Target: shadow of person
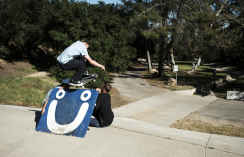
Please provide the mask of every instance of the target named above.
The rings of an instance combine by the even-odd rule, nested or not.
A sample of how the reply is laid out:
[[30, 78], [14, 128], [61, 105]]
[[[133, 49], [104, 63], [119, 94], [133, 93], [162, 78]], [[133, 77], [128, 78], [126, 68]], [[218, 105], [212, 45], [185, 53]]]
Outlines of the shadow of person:
[[42, 113], [41, 115], [41, 111], [35, 111], [35, 118], [36, 128], [40, 120]]
[[194, 94], [202, 96], [207, 96], [211, 94], [211, 85], [209, 84], [202, 84], [204, 85], [201, 84], [199, 85], [198, 85]]

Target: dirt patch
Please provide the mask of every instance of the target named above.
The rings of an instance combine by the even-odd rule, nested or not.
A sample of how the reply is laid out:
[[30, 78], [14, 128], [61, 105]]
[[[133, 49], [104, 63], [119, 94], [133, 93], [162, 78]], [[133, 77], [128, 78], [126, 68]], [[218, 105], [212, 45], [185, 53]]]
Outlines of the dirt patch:
[[14, 76], [16, 77], [21, 76], [25, 76], [23, 75], [29, 74], [33, 72], [34, 72], [33, 67], [30, 63], [22, 61], [14, 62], [7, 62], [1, 59], [0, 60], [0, 77], [2, 78]]
[[1, 59], [0, 60], [0, 68], [2, 64], [3, 65], [7, 63], [5, 60]]
[[184, 118], [175, 122], [175, 123], [171, 125], [171, 127], [180, 129], [196, 131], [215, 134], [219, 134], [229, 136], [233, 136], [244, 137], [244, 114], [243, 116], [244, 108], [244, 102], [242, 101], [233, 101], [222, 99], [217, 99], [217, 100], [204, 107], [197, 111], [190, 114]]
[[43, 71], [42, 72], [38, 72], [27, 75], [25, 76], [28, 77], [45, 77], [50, 75], [50, 73]]
[[168, 81], [162, 80], [159, 79], [161, 78], [153, 78], [149, 79], [146, 79], [147, 82], [152, 86], [161, 88], [165, 89], [174, 90], [185, 90], [194, 89], [194, 87], [189, 85], [176, 85], [174, 86], [168, 85]]
[[213, 134], [218, 134], [222, 135], [231, 136], [244, 137], [244, 128], [242, 127], [237, 127], [233, 125], [213, 125], [215, 124], [205, 122], [200, 120], [196, 120], [192, 118], [192, 115], [190, 115], [181, 120], [179, 120], [175, 123], [170, 126], [170, 127], [174, 128], [187, 130], [201, 132]]
[[119, 89], [113, 88], [112, 89], [110, 93], [111, 97], [111, 102], [112, 108], [116, 108], [127, 104], [131, 102], [125, 97], [121, 96], [121, 95], [118, 90]]

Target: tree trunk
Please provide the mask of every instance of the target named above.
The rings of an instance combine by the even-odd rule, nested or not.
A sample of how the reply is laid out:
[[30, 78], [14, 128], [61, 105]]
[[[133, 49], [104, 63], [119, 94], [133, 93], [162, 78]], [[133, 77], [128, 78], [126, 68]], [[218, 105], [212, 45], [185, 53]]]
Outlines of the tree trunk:
[[197, 70], [198, 66], [200, 66], [201, 62], [201, 56], [199, 56], [197, 62], [194, 61], [192, 65], [192, 70], [193, 72]]
[[152, 72], [152, 65], [151, 61], [150, 54], [149, 50], [147, 50], [147, 56], [148, 66], [148, 70], [151, 74]]
[[159, 52], [159, 56], [158, 65], [158, 77], [159, 77], [163, 76], [164, 70], [163, 66], [163, 62], [165, 59], [164, 55], [163, 54], [165, 53]]
[[197, 67], [200, 66], [201, 62], [201, 56], [199, 56], [198, 59], [197, 63]]
[[162, 69], [163, 63], [162, 61], [163, 61], [162, 57], [159, 57], [158, 66], [158, 77], [161, 77], [163, 72], [163, 67]]
[[176, 65], [175, 64], [174, 55], [173, 51], [173, 47], [171, 47], [170, 50], [170, 54], [172, 66]]

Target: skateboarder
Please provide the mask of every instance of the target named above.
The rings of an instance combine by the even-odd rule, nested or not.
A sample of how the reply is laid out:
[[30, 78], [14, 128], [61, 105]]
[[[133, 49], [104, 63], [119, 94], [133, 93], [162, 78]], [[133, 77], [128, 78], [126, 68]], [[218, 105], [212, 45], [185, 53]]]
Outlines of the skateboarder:
[[88, 43], [79, 41], [76, 41], [68, 47], [57, 57], [57, 61], [58, 61], [60, 65], [63, 70], [76, 70], [76, 73], [72, 76], [71, 81], [70, 83], [75, 84], [81, 84], [82, 82], [82, 78], [84, 77], [86, 70], [86, 61], [87, 61], [94, 66], [98, 67], [105, 71], [105, 66], [92, 59], [89, 55], [87, 50], [89, 46]]

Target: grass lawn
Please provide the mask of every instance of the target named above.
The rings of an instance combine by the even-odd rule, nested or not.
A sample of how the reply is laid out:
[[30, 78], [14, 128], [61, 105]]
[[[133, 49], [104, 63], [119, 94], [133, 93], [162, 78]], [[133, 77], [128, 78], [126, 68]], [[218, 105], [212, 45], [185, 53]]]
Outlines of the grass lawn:
[[[182, 90], [195, 88], [197, 89], [201, 88], [205, 89], [209, 89], [213, 91], [217, 97], [224, 98], [226, 97], [226, 91], [229, 90], [236, 90], [244, 92], [244, 77], [239, 77], [244, 74], [241, 69], [235, 68], [221, 71], [221, 70], [216, 72], [216, 76], [214, 77], [213, 69], [217, 69], [215, 68], [221, 69], [221, 66], [216, 64], [210, 65], [201, 65], [195, 72], [191, 72], [192, 68], [192, 66], [191, 62], [185, 61], [179, 61], [175, 63], [179, 66], [179, 70], [177, 73], [177, 84], [176, 86], [172, 86], [168, 85], [168, 79], [171, 78], [176, 78], [176, 73], [173, 72], [169, 70], [165, 71], [164, 75], [160, 78], [151, 78], [147, 80], [153, 85], [161, 86], [161, 87], [170, 89], [171, 90]], [[229, 82], [225, 81], [219, 86], [214, 88], [213, 84], [217, 81], [222, 79], [223, 81], [227, 75], [231, 75], [235, 80]]]
[[31, 106], [40, 107], [41, 105], [42, 100], [45, 96], [48, 90], [54, 87], [55, 85], [55, 79], [42, 77], [38, 78], [36, 77], [30, 78], [25, 76], [32, 73], [38, 72], [37, 70], [28, 63], [24, 62], [8, 63], [6, 62], [2, 63], [1, 61], [0, 68], [0, 103], [1, 104], [28, 106]]
[[40, 107], [41, 105], [42, 100], [45, 96], [48, 90], [52, 87], [53, 87], [53, 84], [42, 80], [41, 78], [27, 78], [21, 77], [13, 78], [11, 77], [7, 79], [1, 79], [0, 77], [0, 95], [1, 95], [0, 99], [0, 103], [3, 104], [10, 104], [26, 106], [33, 106]]
[[170, 126], [173, 128], [188, 130], [207, 133], [213, 134], [217, 134], [229, 136], [244, 137], [244, 128], [240, 127], [237, 127], [232, 125], [228, 125], [216, 126], [212, 124], [198, 120], [196, 120], [188, 118], [183, 118], [185, 119], [179, 120]]
[[[27, 75], [39, 72], [39, 71], [35, 69], [32, 65], [26, 62], [17, 62], [9, 63], [5, 61], [0, 59], [0, 104], [26, 106], [41, 107], [43, 99], [49, 90], [54, 87], [59, 83], [56, 78], [48, 76], [30, 77], [26, 77]], [[115, 108], [128, 103], [128, 100], [121, 97], [119, 91], [113, 87], [110, 93], [111, 95], [112, 107]], [[57, 68], [52, 70], [58, 70]], [[61, 73], [56, 73], [59, 74]]]

